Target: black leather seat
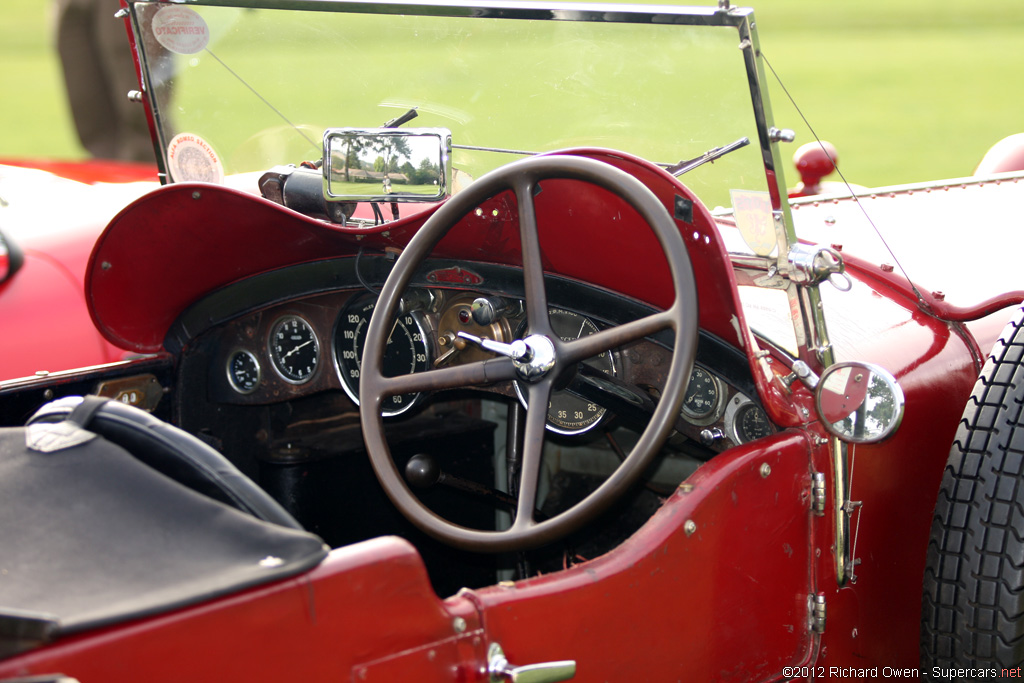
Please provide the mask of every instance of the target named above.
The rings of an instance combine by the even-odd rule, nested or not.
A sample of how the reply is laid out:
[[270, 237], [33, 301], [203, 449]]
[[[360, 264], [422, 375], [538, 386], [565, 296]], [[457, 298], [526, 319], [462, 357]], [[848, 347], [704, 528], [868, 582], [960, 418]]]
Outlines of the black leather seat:
[[94, 398], [59, 400], [40, 409], [25, 428], [0, 428], [0, 658], [37, 647], [64, 635], [149, 616], [203, 602], [308, 571], [325, 559], [328, 549], [320, 538], [303, 530], [284, 509], [212, 448], [182, 431], [130, 406]]
[[302, 528], [292, 515], [212, 447], [184, 431], [166, 423], [135, 407], [115, 401], [94, 396], [64, 398], [45, 405], [30, 418], [28, 424], [51, 424], [70, 419], [83, 428], [102, 436], [125, 449], [140, 461], [176, 481], [215, 500], [232, 506], [263, 520], [294, 529]]

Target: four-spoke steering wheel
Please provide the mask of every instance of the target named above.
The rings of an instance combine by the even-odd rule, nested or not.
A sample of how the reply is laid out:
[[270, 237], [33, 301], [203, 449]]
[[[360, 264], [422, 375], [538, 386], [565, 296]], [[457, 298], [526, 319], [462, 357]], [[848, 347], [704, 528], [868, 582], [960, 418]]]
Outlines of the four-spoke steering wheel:
[[[534, 157], [512, 163], [483, 176], [436, 211], [412, 239], [396, 263], [383, 288], [369, 324], [360, 373], [360, 413], [365, 442], [375, 473], [390, 499], [411, 522], [436, 539], [459, 548], [481, 552], [517, 551], [538, 547], [564, 537], [594, 519], [637, 481], [659, 450], [675, 424], [694, 360], [697, 337], [697, 296], [692, 267], [679, 230], [663, 204], [646, 186], [629, 174], [606, 163], [578, 156], [557, 155]], [[510, 344], [494, 345], [495, 359], [387, 378], [381, 373], [388, 338], [402, 296], [417, 269], [440, 240], [458, 221], [486, 200], [507, 189], [516, 197], [521, 240], [528, 335]], [[393, 460], [383, 432], [382, 401], [390, 396], [485, 385], [518, 379], [526, 390], [528, 408], [521, 451], [521, 472], [516, 516], [510, 528], [496, 532], [462, 527], [435, 514], [411, 492]], [[618, 195], [636, 210], [654, 232], [668, 260], [674, 291], [674, 302], [667, 310], [568, 342], [557, 337], [550, 324], [534, 198], [539, 181], [556, 178], [572, 179], [597, 185]], [[648, 425], [629, 455], [601, 486], [570, 509], [538, 523], [534, 518], [549, 399], [564, 370], [586, 359], [665, 329], [673, 330], [676, 342], [662, 395]]]

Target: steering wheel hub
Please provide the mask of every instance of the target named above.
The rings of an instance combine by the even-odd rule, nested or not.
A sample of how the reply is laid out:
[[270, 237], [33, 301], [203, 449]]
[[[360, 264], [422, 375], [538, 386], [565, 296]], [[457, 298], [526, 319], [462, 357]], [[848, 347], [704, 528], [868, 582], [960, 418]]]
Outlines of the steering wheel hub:
[[550, 339], [542, 335], [531, 335], [517, 342], [524, 344], [527, 350], [525, 356], [519, 359], [513, 358], [513, 364], [519, 377], [527, 381], [535, 380], [547, 374], [555, 365], [555, 346]]

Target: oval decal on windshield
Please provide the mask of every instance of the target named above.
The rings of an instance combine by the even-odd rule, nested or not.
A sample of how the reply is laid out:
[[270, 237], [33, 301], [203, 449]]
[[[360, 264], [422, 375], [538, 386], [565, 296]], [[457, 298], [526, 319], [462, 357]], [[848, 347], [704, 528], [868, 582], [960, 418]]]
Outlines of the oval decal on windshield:
[[182, 133], [175, 136], [168, 145], [167, 154], [169, 170], [173, 180], [177, 182], [198, 182], [221, 183], [224, 177], [223, 168], [219, 157], [210, 144], [200, 137], [189, 133]]
[[170, 51], [179, 54], [192, 54], [202, 51], [207, 45], [209, 41], [209, 30], [205, 21], [200, 15], [190, 8], [179, 6], [168, 6], [160, 9], [153, 18], [152, 29], [154, 36], [161, 45]]

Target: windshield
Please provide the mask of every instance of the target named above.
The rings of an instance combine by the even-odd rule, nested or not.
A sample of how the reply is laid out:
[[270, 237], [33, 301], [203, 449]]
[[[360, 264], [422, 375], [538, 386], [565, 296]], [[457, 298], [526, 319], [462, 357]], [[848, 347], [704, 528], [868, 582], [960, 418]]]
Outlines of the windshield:
[[408, 126], [450, 129], [453, 143], [452, 166], [474, 178], [523, 154], [575, 147], [610, 147], [668, 166], [747, 137], [753, 143], [686, 175], [684, 181], [712, 208], [730, 205], [729, 190], [769, 191], [748, 74], [737, 26], [743, 15], [703, 8], [562, 5], [563, 9], [427, 6], [372, 5], [323, 2], [301, 4], [324, 12], [140, 2], [133, 5], [147, 84], [154, 102], [164, 166], [172, 181], [207, 180], [320, 158], [323, 133], [327, 127], [378, 127], [414, 108], [418, 115]]

